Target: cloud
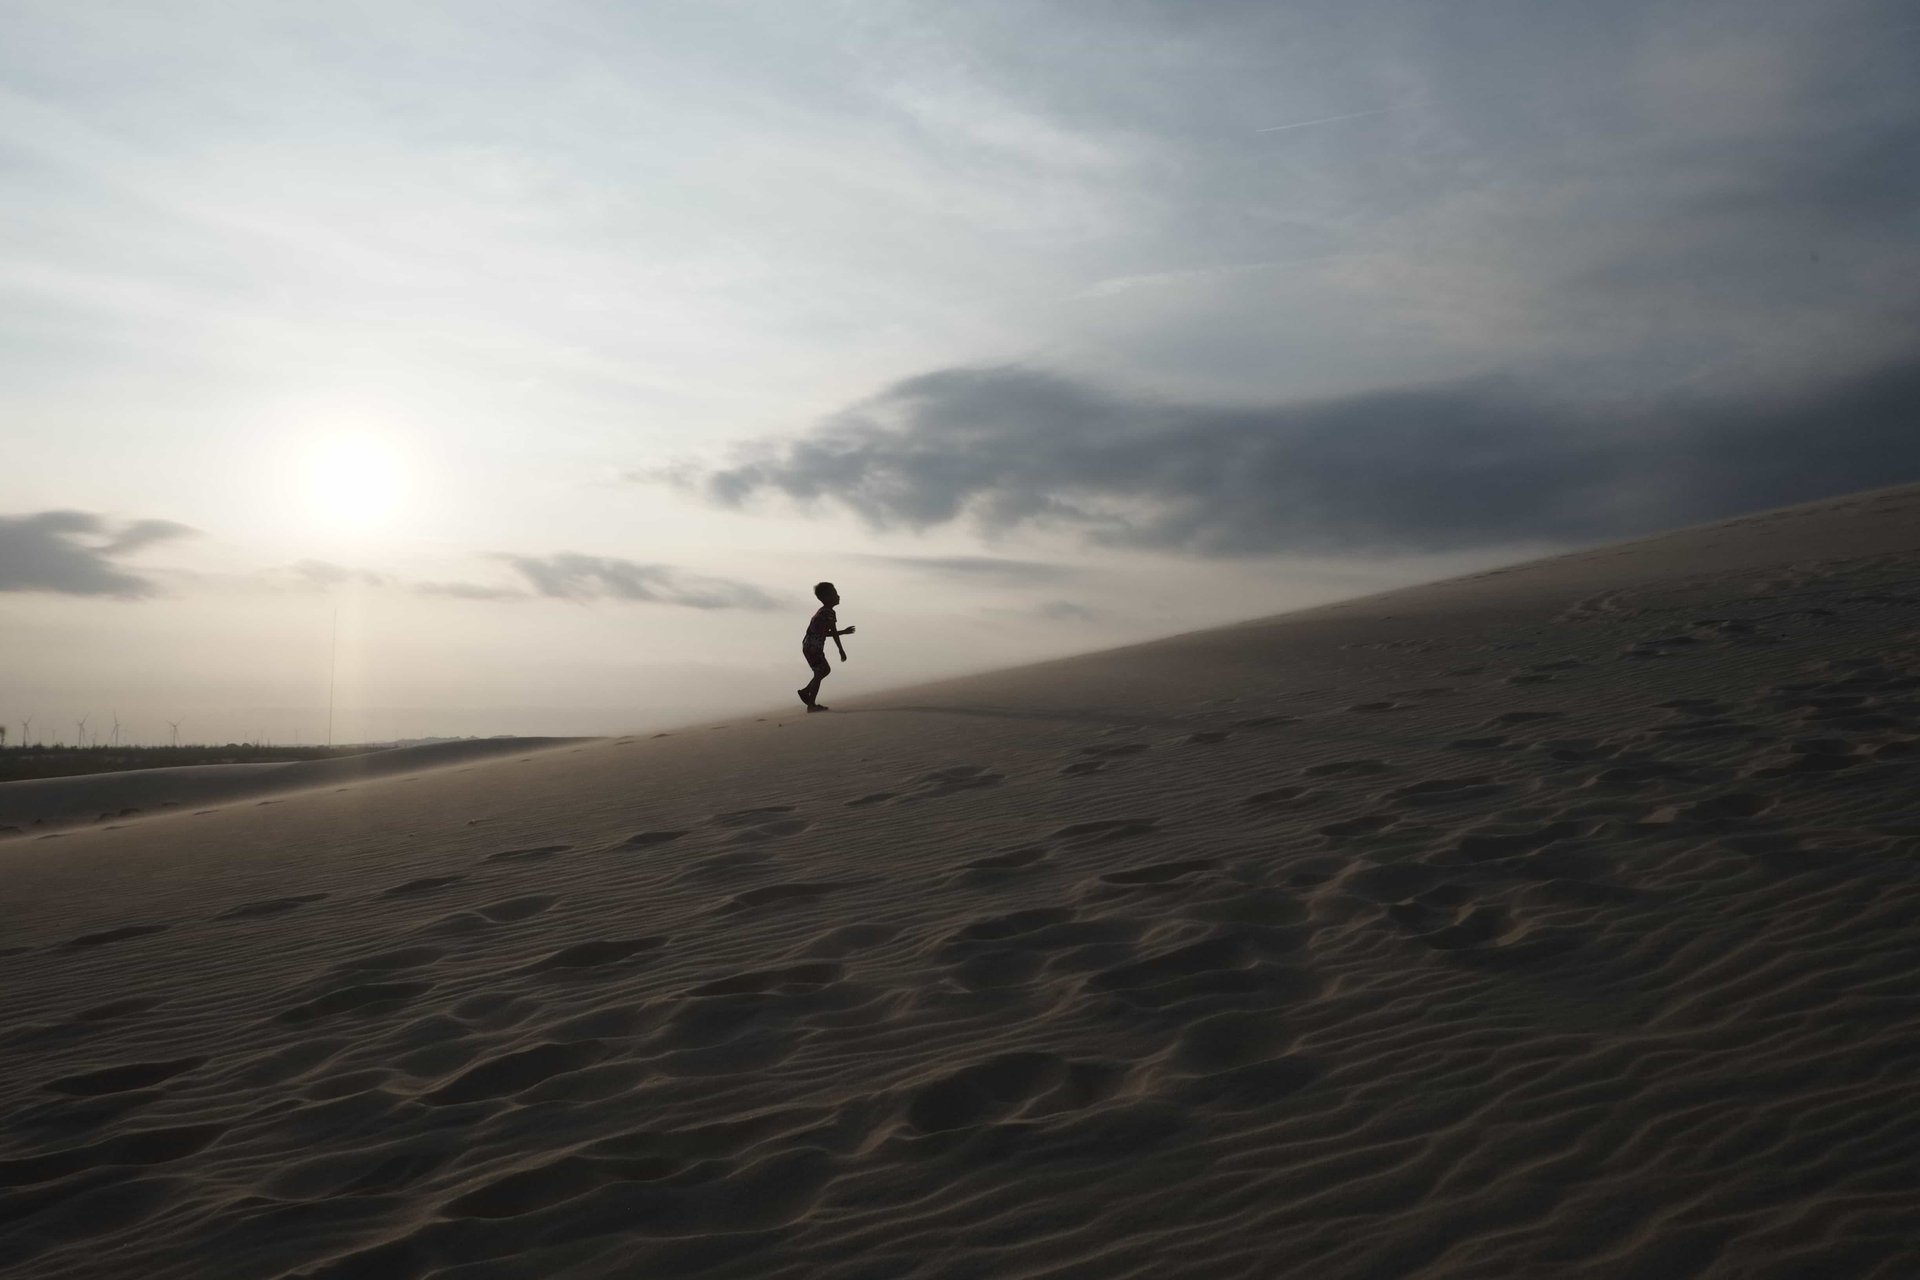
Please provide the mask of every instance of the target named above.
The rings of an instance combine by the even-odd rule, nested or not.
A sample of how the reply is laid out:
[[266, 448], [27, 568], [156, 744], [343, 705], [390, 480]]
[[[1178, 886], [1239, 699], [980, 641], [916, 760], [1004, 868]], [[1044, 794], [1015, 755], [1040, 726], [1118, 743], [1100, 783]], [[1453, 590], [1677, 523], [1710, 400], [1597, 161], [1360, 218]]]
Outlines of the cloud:
[[1887, 365], [1772, 399], [1670, 398], [1603, 412], [1535, 399], [1511, 381], [1486, 379], [1260, 407], [1215, 406], [1129, 399], [1059, 374], [1019, 367], [946, 369], [906, 380], [827, 419], [798, 440], [754, 446], [736, 464], [681, 479], [722, 505], [739, 506], [766, 490], [809, 504], [842, 504], [876, 528], [918, 530], [968, 519], [987, 534], [1034, 524], [1077, 529], [1097, 543], [1212, 556], [1310, 550], [1439, 551], [1544, 540], [1577, 541], [1654, 529], [1920, 477], [1920, 360]]
[[689, 575], [671, 566], [571, 553], [560, 553], [543, 557], [510, 555], [500, 557], [527, 578], [540, 595], [556, 598], [582, 600], [606, 598], [676, 605], [704, 610], [727, 609], [765, 610], [779, 607], [779, 601], [751, 584], [729, 579]]
[[113, 560], [160, 541], [192, 535], [196, 530], [168, 520], [139, 520], [115, 528], [107, 519], [91, 513], [58, 509], [25, 516], [0, 517], [0, 591], [40, 591], [74, 595], [138, 599], [156, 594], [152, 582], [121, 569]]
[[1064, 600], [1056, 600], [1043, 603], [1030, 611], [1033, 616], [1046, 621], [1069, 622], [1090, 622], [1099, 620], [1105, 616], [1104, 612]]
[[541, 557], [507, 553], [490, 557], [515, 568], [534, 589], [461, 580], [441, 581], [409, 579], [315, 559], [301, 561], [270, 576], [284, 582], [289, 575], [298, 588], [326, 590], [345, 585], [403, 591], [417, 596], [474, 601], [524, 601], [542, 599], [587, 600], [605, 598], [644, 601], [704, 609], [744, 608], [763, 609], [777, 607], [777, 600], [749, 584], [726, 579], [690, 575], [670, 566], [641, 564], [623, 559], [564, 553]]
[[316, 559], [309, 559], [294, 564], [290, 570], [306, 586], [323, 589], [346, 584], [352, 584], [379, 587], [388, 585], [391, 580], [385, 576], [371, 571], [343, 566]]
[[853, 558], [872, 563], [884, 564], [927, 575], [993, 583], [997, 585], [1018, 586], [1055, 582], [1080, 575], [1080, 571], [1070, 566], [1046, 562], [982, 556], [956, 556], [938, 557], [895, 555], [860, 555]]
[[177, 522], [161, 519], [146, 519], [132, 522], [126, 525], [106, 544], [98, 549], [102, 555], [111, 556], [130, 554], [151, 544], [173, 538], [194, 535], [197, 531], [189, 526]]
[[472, 600], [528, 599], [529, 593], [516, 589], [456, 581], [452, 582], [420, 582], [412, 584], [411, 590], [420, 595]]

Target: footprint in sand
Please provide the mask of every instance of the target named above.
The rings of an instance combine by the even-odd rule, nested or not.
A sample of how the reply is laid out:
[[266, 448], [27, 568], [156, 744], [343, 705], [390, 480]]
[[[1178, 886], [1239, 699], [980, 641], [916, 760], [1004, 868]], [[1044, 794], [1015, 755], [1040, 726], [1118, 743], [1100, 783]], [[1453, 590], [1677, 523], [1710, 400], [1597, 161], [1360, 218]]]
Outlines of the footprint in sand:
[[905, 1112], [908, 1125], [922, 1133], [942, 1133], [981, 1128], [1014, 1118], [1069, 1082], [1069, 1061], [1053, 1053], [1028, 1051], [1001, 1054], [968, 1065], [917, 1089], [908, 1099]]
[[1024, 868], [1046, 860], [1049, 855], [1043, 846], [1027, 846], [962, 865], [965, 870], [1008, 870]]
[[1078, 823], [1061, 828], [1052, 833], [1050, 839], [1078, 843], [1095, 843], [1152, 833], [1158, 830], [1159, 819], [1127, 819], [1100, 820]]
[[170, 928], [169, 923], [127, 926], [79, 936], [68, 941], [65, 945], [68, 949], [90, 948], [164, 932]]
[[833, 961], [810, 961], [782, 967], [742, 973], [704, 983], [682, 993], [685, 998], [708, 998], [721, 996], [791, 994], [812, 991], [843, 979], [846, 971], [844, 965]]
[[633, 939], [619, 940], [596, 939], [565, 947], [525, 967], [526, 972], [543, 972], [591, 969], [619, 963], [658, 951], [670, 940], [664, 936], [650, 936]]
[[684, 830], [661, 830], [636, 833], [623, 841], [619, 847], [624, 848], [647, 848], [671, 842], [689, 834]]
[[1539, 827], [1515, 831], [1484, 829], [1465, 833], [1455, 844], [1453, 852], [1457, 859], [1472, 863], [1500, 861], [1528, 855], [1556, 841], [1585, 837], [1593, 832], [1593, 824], [1571, 820], [1560, 820]]
[[45, 1153], [0, 1163], [0, 1186], [32, 1186], [78, 1176], [82, 1185], [98, 1185], [99, 1179], [88, 1174], [110, 1175], [114, 1181], [123, 1181], [126, 1167], [143, 1167], [180, 1161], [206, 1148], [228, 1132], [229, 1125], [210, 1123], [124, 1132], [88, 1146]]
[[1217, 859], [1203, 858], [1159, 863], [1105, 874], [1098, 878], [1102, 884], [1127, 887], [1140, 886], [1159, 886], [1216, 869], [1221, 865]]
[[797, 834], [811, 826], [810, 820], [790, 817], [795, 811], [795, 807], [782, 805], [751, 808], [714, 815], [710, 824], [735, 831], [734, 842], [755, 842]]
[[483, 862], [520, 861], [541, 861], [570, 850], [573, 846], [561, 844], [507, 850], [489, 855], [482, 859]]
[[1570, 930], [1532, 928], [1515, 921], [1506, 908], [1496, 904], [1454, 905], [1418, 898], [1386, 908], [1387, 918], [1429, 948], [1459, 962], [1480, 966], [1503, 967], [1551, 959], [1579, 945], [1580, 935]]
[[94, 1097], [145, 1089], [203, 1065], [208, 1059], [204, 1055], [164, 1061], [126, 1063], [61, 1077], [42, 1083], [43, 1090], [79, 1097]]
[[1434, 806], [1478, 800], [1495, 794], [1506, 789], [1506, 785], [1484, 775], [1475, 775], [1450, 779], [1432, 779], [1411, 784], [1388, 793], [1386, 798], [1391, 801], [1411, 805]]
[[421, 1100], [432, 1107], [490, 1100], [517, 1094], [556, 1076], [581, 1070], [606, 1056], [608, 1049], [602, 1041], [588, 1040], [575, 1042], [548, 1042], [481, 1062], [441, 1088], [423, 1096]]
[[1045, 846], [1027, 846], [964, 864], [958, 869], [952, 883], [968, 887], [988, 888], [1005, 884], [1049, 860], [1049, 854]]
[[1656, 760], [1645, 760], [1620, 764], [1606, 769], [1592, 776], [1583, 785], [1590, 787], [1630, 790], [1661, 782], [1677, 782], [1692, 779], [1696, 771], [1692, 766]]
[[1305, 786], [1286, 786], [1253, 794], [1247, 797], [1244, 803], [1254, 807], [1285, 810], [1303, 807], [1321, 798], [1323, 793], [1313, 788]]
[[418, 878], [385, 890], [380, 896], [386, 898], [418, 895], [432, 892], [460, 882], [467, 878], [463, 875], [450, 875]]
[[225, 920], [264, 917], [281, 914], [329, 897], [325, 892], [266, 900], [237, 906], [215, 917], [214, 920]]
[[1719, 715], [1730, 709], [1725, 704], [1715, 699], [1705, 698], [1679, 698], [1655, 704], [1658, 709], [1672, 710], [1694, 715]]
[[960, 986], [974, 992], [1007, 991], [1024, 985], [1044, 968], [1090, 970], [1126, 957], [1144, 927], [1140, 921], [1110, 918], [1079, 919], [1075, 907], [1026, 908], [1000, 916], [972, 921], [944, 939], [940, 955], [951, 967], [952, 977]]
[[131, 997], [94, 1006], [71, 1016], [74, 1022], [89, 1022], [106, 1021], [135, 1016], [151, 1011], [164, 1003], [164, 999], [155, 997]]
[[1362, 759], [1327, 762], [1305, 767], [1300, 771], [1305, 775], [1315, 777], [1344, 776], [1369, 776], [1388, 772], [1392, 766], [1380, 759], [1368, 758]]
[[798, 834], [813, 825], [809, 820], [795, 818], [775, 821], [741, 829], [733, 837], [734, 843], [750, 843], [764, 841]]
[[430, 990], [434, 984], [425, 982], [358, 984], [329, 991], [312, 1000], [284, 1009], [277, 1017], [277, 1021], [298, 1024], [340, 1014], [370, 1012], [399, 1006]]
[[1150, 750], [1149, 744], [1137, 742], [1128, 743], [1090, 746], [1079, 748], [1081, 754], [1105, 758], [1116, 758], [1130, 756]]
[[1432, 892], [1448, 884], [1440, 869], [1420, 863], [1369, 864], [1342, 879], [1342, 888], [1377, 904], [1388, 905]]
[[1686, 806], [1668, 806], [1658, 810], [1642, 820], [1643, 824], [1661, 826], [1683, 821], [1712, 824], [1749, 819], [1767, 812], [1777, 803], [1774, 797], [1744, 792], [1730, 792], [1704, 798]]
[[1320, 985], [1307, 970], [1296, 965], [1263, 963], [1255, 930], [1225, 929], [1213, 936], [1101, 970], [1090, 977], [1087, 986], [1136, 1007], [1163, 1008], [1187, 1001], [1219, 996], [1251, 996], [1271, 1000], [1293, 1001], [1311, 997]]
[[759, 826], [782, 818], [794, 812], [796, 807], [788, 805], [779, 805], [743, 809], [715, 815], [711, 820], [712, 825], [733, 829]]
[[427, 946], [416, 946], [345, 961], [335, 967], [338, 971], [375, 970], [391, 971], [421, 967], [443, 958], [446, 953], [442, 948]]
[[897, 793], [891, 792], [875, 792], [845, 802], [845, 807], [859, 808], [879, 804], [894, 798]]
[[1089, 760], [1071, 763], [1060, 769], [1059, 773], [1064, 776], [1083, 776], [1105, 771], [1108, 766], [1108, 762], [1103, 760]]
[[509, 923], [527, 919], [544, 912], [552, 907], [559, 899], [558, 895], [534, 895], [505, 900], [478, 908], [476, 913], [496, 923]]
[[1329, 824], [1320, 828], [1317, 832], [1333, 843], [1338, 844], [1348, 840], [1378, 833], [1392, 828], [1398, 820], [1390, 815], [1367, 814]]
[[962, 792], [999, 786], [1005, 779], [1003, 774], [990, 771], [985, 766], [963, 765], [935, 771], [918, 779], [914, 790], [900, 796], [899, 803], [949, 796]]
[[762, 908], [794, 904], [818, 899], [847, 886], [846, 882], [787, 882], [758, 887], [733, 896], [718, 908], [719, 914], [730, 914]]
[[892, 941], [900, 936], [902, 931], [898, 926], [875, 924], [855, 924], [837, 927], [815, 938], [807, 944], [805, 954], [825, 958], [836, 958], [871, 949]]

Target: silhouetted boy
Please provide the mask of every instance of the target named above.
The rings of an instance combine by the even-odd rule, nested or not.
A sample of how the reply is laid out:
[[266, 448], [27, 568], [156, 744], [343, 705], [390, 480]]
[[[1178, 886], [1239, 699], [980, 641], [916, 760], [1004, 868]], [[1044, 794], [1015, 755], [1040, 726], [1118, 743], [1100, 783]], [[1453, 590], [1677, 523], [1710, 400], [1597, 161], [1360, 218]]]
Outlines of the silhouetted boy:
[[839, 642], [839, 636], [854, 634], [854, 626], [838, 630], [835, 609], [841, 598], [831, 582], [822, 582], [815, 585], [814, 594], [822, 603], [809, 622], [803, 641], [802, 652], [814, 674], [809, 684], [796, 691], [809, 712], [829, 710], [826, 706], [818, 704], [816, 700], [821, 683], [832, 670], [823, 653], [826, 639], [833, 639], [842, 661], [846, 660], [844, 648]]

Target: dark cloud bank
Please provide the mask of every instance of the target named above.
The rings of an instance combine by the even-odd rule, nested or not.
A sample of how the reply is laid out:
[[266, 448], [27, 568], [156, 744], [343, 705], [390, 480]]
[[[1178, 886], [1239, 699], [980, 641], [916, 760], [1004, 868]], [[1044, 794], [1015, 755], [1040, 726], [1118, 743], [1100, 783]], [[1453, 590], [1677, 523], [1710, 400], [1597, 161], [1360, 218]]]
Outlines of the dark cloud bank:
[[156, 594], [154, 584], [114, 563], [116, 558], [133, 553], [153, 543], [194, 534], [194, 529], [168, 520], [148, 519], [116, 524], [96, 514], [71, 510], [57, 510], [12, 517], [0, 516], [0, 591], [36, 591], [75, 595], [136, 599]]
[[1679, 398], [1602, 411], [1533, 399], [1512, 383], [1493, 380], [1361, 394], [1316, 402], [1251, 408], [1133, 402], [1066, 376], [1020, 367], [948, 369], [906, 380], [824, 421], [799, 440], [752, 449], [730, 467], [678, 478], [720, 504], [739, 506], [762, 491], [843, 504], [875, 527], [917, 529], [969, 518], [989, 534], [1032, 523], [1077, 528], [1098, 543], [1215, 556], [1309, 550], [1439, 551], [1542, 540], [1577, 541], [1635, 534], [1876, 486], [1920, 480], [1920, 360], [1879, 367], [1763, 403]]

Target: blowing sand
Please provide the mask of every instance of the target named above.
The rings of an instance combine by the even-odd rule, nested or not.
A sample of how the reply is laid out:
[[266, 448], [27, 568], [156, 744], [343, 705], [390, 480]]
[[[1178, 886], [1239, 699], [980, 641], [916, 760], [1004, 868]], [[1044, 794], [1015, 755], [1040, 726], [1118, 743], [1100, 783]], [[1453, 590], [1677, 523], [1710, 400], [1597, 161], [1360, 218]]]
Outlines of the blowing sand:
[[16, 1276], [1275, 1277], [1909, 1277], [1920, 1269], [1920, 488], [1817, 504], [1143, 646], [863, 699], [836, 693], [834, 711], [587, 744], [0, 845], [0, 1264]]

